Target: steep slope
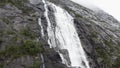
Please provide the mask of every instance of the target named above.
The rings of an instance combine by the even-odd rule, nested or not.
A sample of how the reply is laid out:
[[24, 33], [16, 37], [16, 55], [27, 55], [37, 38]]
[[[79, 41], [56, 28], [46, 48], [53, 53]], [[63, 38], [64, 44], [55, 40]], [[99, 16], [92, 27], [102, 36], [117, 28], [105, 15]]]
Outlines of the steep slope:
[[[71, 45], [75, 43], [71, 43], [72, 41], [77, 42], [73, 39], [77, 37], [76, 34], [78, 35], [81, 42], [82, 43], [79, 42], [84, 50], [86, 55], [86, 59], [88, 60], [90, 67], [91, 68], [119, 68], [120, 66], [120, 29], [119, 31], [120, 22], [119, 22], [111, 16], [106, 13], [102, 11], [94, 11], [87, 8], [71, 1], [72, 0], [29, 0], [31, 1], [25, 0], [1, 0], [0, 3], [0, 68], [69, 68], [68, 66], [73, 64], [74, 66], [74, 61], [70, 61], [71, 56], [70, 53], [76, 54], [77, 51], [74, 53], [75, 50], [72, 51], [68, 49], [70, 48], [66, 48], [61, 43], [61, 47], [59, 46], [60, 44], [55, 44], [59, 42], [57, 41], [62, 41], [64, 40], [60, 40], [61, 36], [63, 36], [63, 39], [69, 41], [64, 44], [70, 42], [69, 45], [66, 45], [67, 47], [72, 46], [70, 49], [74, 49], [74, 46]], [[59, 12], [51, 3], [55, 5], [61, 9], [65, 11], [65, 15], [63, 11], [63, 17], [55, 12]], [[67, 26], [71, 26], [69, 29], [70, 29], [71, 33], [67, 32], [60, 33], [54, 34], [58, 31], [61, 30], [61, 32], [65, 30], [67, 30]], [[65, 58], [68, 63], [64, 63], [63, 58]], [[74, 27], [70, 24], [72, 19], [72, 22], [75, 27], [73, 28]], [[86, 63], [82, 62], [83, 66], [86, 65], [84, 64]], [[72, 68], [77, 68], [75, 64], [75, 67], [69, 67]], [[65, 35], [65, 34], [69, 33], [71, 35]], [[76, 56], [75, 57], [75, 59], [80, 57]], [[65, 26], [64, 29], [60, 27]], [[59, 36], [56, 39], [55, 36]], [[75, 35], [72, 33], [73, 32], [75, 32]], [[69, 20], [69, 16], [71, 16], [70, 18]], [[60, 34], [64, 34], [64, 35], [60, 35]], [[51, 39], [55, 40], [51, 41]], [[48, 43], [52, 42], [52, 44]], [[61, 58], [61, 54], [63, 55]], [[63, 47], [63, 49], [59, 49], [62, 48]], [[66, 21], [63, 20], [65, 19]], [[51, 26], [48, 25], [50, 24]]]
[[[39, 1], [37, 5], [36, 4], [32, 4], [27, 0], [1, 0], [0, 3], [0, 68], [45, 68], [43, 67], [48, 68], [65, 68], [65, 65], [61, 63], [60, 64], [61, 60], [57, 52], [55, 52], [55, 50], [51, 48], [50, 49], [48, 45], [46, 42], [46, 38], [43, 39], [42, 37], [40, 25], [43, 23], [40, 22], [46, 22], [47, 23], [45, 18], [44, 15], [44, 5], [42, 1]], [[43, 64], [46, 63], [46, 66]], [[45, 23], [43, 24], [45, 25], [46, 25]], [[46, 33], [45, 35], [47, 36]], [[45, 49], [43, 48], [45, 47]], [[44, 44], [44, 47], [43, 46]]]
[[[0, 0], [0, 68], [13, 68], [36, 67], [34, 66], [39, 67], [40, 61], [37, 60], [40, 60], [39, 56], [42, 51], [42, 42], [41, 44], [38, 40], [37, 42], [37, 37], [41, 36], [40, 35], [40, 28], [38, 24], [37, 18], [38, 14], [35, 10], [25, 3], [29, 2], [26, 0], [23, 1], [19, 0]], [[39, 58], [36, 58], [37, 57]]]
[[119, 27], [120, 23], [115, 19], [111, 16], [105, 13], [100, 11], [100, 12], [93, 11], [84, 7], [79, 5], [80, 4], [73, 3], [72, 1], [62, 0], [48, 0], [60, 6], [68, 11], [74, 18], [74, 22], [76, 26], [76, 28], [80, 37], [81, 40], [83, 44], [82, 44], [87, 54], [88, 54], [91, 67], [96, 68], [119, 68], [119, 54], [120, 50], [119, 41], [120, 43], [119, 36]]

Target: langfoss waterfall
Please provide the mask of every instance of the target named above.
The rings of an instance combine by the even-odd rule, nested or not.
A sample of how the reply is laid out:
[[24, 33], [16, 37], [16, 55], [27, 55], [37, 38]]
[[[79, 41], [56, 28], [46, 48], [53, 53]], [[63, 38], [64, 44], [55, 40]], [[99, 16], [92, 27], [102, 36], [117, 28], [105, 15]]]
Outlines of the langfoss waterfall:
[[[42, 0], [44, 4], [45, 11], [44, 13], [46, 14], [44, 14], [47, 20], [48, 24], [47, 30], [48, 34], [48, 42], [50, 46], [50, 47], [55, 48], [57, 48], [63, 63], [70, 67], [81, 68], [90, 68], [89, 66], [89, 62], [88, 62], [84, 51], [81, 45], [81, 42], [79, 38], [76, 30], [74, 26], [73, 19], [73, 18], [68, 12], [61, 8], [51, 3], [49, 3], [51, 7], [52, 6], [54, 10], [54, 14], [56, 22], [56, 26], [53, 28], [52, 26], [54, 25], [52, 25], [48, 16], [48, 10], [46, 2], [43, 0]], [[69, 59], [65, 57], [63, 53], [60, 52], [60, 50], [64, 50], [68, 51], [68, 55]]]

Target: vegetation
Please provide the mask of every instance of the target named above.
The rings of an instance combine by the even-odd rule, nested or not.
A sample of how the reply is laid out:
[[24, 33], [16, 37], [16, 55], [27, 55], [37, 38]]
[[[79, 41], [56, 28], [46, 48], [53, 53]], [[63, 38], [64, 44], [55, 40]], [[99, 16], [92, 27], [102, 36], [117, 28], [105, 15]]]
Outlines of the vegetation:
[[8, 30], [5, 32], [9, 35], [15, 35], [16, 33], [14, 31]]
[[21, 48], [25, 51], [23, 52], [27, 52], [25, 54], [31, 55], [34, 56], [40, 53], [41, 51], [42, 53], [42, 47], [41, 43], [33, 41], [34, 40], [27, 40], [27, 42], [26, 40]]
[[110, 55], [108, 55], [106, 51], [103, 49], [99, 47], [97, 49], [96, 47], [97, 54], [98, 52], [99, 57], [103, 59], [103, 62], [101, 63], [106, 64], [104, 65], [108, 67], [111, 68], [111, 66], [110, 61], [111, 63], [110, 59]]
[[3, 18], [0, 17], [1, 20], [7, 24], [9, 24], [11, 21], [10, 22], [9, 18], [1, 17]]
[[113, 63], [113, 68], [119, 68], [120, 66], [120, 55], [115, 61], [114, 65]]
[[108, 47], [109, 45], [110, 51], [110, 52], [114, 52], [114, 46], [115, 44], [112, 40], [112, 39], [108, 40], [104, 40], [104, 42]]
[[3, 41], [2, 39], [3, 31], [0, 30], [0, 45]]
[[0, 5], [4, 5], [8, 3], [9, 3], [13, 4], [17, 6], [23, 4], [25, 2], [27, 2], [27, 0], [0, 0]]
[[3, 41], [1, 37], [0, 36], [0, 45]]
[[0, 64], [0, 68], [3, 68], [3, 66], [4, 65]]
[[[1, 28], [0, 33], [0, 44], [2, 48], [0, 48], [0, 68], [1, 68], [5, 67], [3, 66], [10, 63], [11, 62], [13, 62], [13, 60], [23, 57], [29, 56], [33, 58], [34, 57], [38, 56], [43, 50], [43, 44], [37, 41], [36, 40], [36, 36], [34, 32], [32, 31], [33, 29], [28, 28], [24, 27], [22, 28], [24, 29], [21, 29], [22, 27], [20, 28], [21, 30], [20, 31], [15, 29], [12, 23], [11, 24], [12, 20], [10, 19], [14, 19], [14, 16], [11, 17], [13, 18], [6, 17], [8, 16], [4, 16], [1, 18], [0, 16], [0, 20], [1, 20], [7, 24], [4, 24], [8, 26], [9, 27], [4, 29], [3, 27], [3, 31]], [[20, 14], [23, 16], [27, 16], [25, 15], [29, 16], [30, 14], [30, 13], [34, 12], [34, 10], [26, 5], [26, 4], [28, 0], [0, 0], [0, 8], [3, 8], [4, 9], [4, 7], [7, 3], [8, 4], [12, 7], [13, 5], [13, 9], [15, 7], [23, 12]], [[28, 68], [39, 68], [40, 66], [40, 62], [39, 60], [35, 60], [33, 65]], [[29, 22], [33, 21], [32, 18], [29, 18], [27, 23], [32, 24], [30, 23]], [[5, 10], [9, 10], [10, 9], [5, 9]], [[27, 26], [29, 27], [29, 25]]]
[[35, 60], [34, 64], [29, 67], [30, 68], [40, 68], [40, 64], [41, 64], [39, 60], [37, 60], [39, 59]]
[[28, 2], [28, 0], [0, 0], [0, 7], [5, 5], [9, 3], [10, 4], [15, 6], [19, 9], [23, 11], [22, 12], [25, 14], [29, 14], [28, 10], [29, 11], [33, 11], [35, 10], [31, 10], [33, 9], [29, 7], [24, 4]]
[[33, 41], [34, 40], [28, 40], [24, 42], [23, 43], [21, 46], [16, 45], [12, 45], [6, 46], [6, 48], [5, 49], [0, 51], [0, 58], [4, 58], [2, 59], [6, 58], [10, 58], [13, 59], [23, 56], [27, 55], [36, 56], [36, 55], [41, 53], [42, 51], [42, 47], [41, 43]]
[[76, 13], [77, 12], [73, 10], [68, 7], [64, 7], [70, 14], [74, 14], [76, 18], [85, 18], [81, 15]]
[[30, 28], [24, 28], [26, 29], [22, 29], [20, 32], [21, 35], [23, 36], [30, 37], [28, 38], [34, 39], [35, 38], [35, 34], [28, 29]]
[[98, 35], [97, 37], [98, 33], [94, 31], [93, 30], [92, 28], [91, 31], [92, 32], [90, 36], [88, 37], [92, 38], [96, 38], [97, 40]]

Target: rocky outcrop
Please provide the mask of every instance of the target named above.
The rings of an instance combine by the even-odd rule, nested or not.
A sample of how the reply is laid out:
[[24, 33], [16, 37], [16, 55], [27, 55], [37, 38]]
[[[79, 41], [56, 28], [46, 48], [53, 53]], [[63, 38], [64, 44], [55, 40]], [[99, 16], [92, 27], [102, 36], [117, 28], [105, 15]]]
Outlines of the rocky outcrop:
[[[47, 22], [45, 17], [44, 14], [45, 8], [44, 10], [44, 5], [41, 0], [30, 0], [30, 2], [26, 0], [23, 1], [19, 0], [10, 0], [12, 1], [6, 0], [1, 0], [0, 3], [0, 68], [50, 68], [68, 68], [66, 65], [62, 64], [62, 61], [56, 49], [50, 48], [47, 42], [48, 37], [47, 36]], [[52, 25], [56, 26], [55, 19], [53, 13], [54, 11], [49, 2], [51, 2], [61, 7], [69, 12], [74, 18], [74, 23], [83, 47], [88, 57], [90, 64], [91, 68], [119, 68], [120, 66], [120, 45], [120, 31], [119, 29], [120, 23], [115, 19], [113, 17], [102, 11], [94, 11], [82, 6], [75, 3], [69, 0], [47, 0], [49, 13], [49, 17], [52, 24]], [[41, 31], [40, 25], [38, 23], [38, 18], [41, 18], [41, 20], [43, 28], [45, 35], [45, 37], [43, 38], [40, 31]], [[61, 53], [66, 54], [65, 57], [68, 55], [67, 51], [62, 49]], [[40, 56], [43, 55], [43, 58]], [[31, 46], [26, 46], [29, 45]]]
[[[47, 26], [47, 22], [44, 16], [44, 10], [45, 12], [44, 5], [40, 0], [38, 3], [33, 4], [26, 0], [25, 1], [17, 0], [19, 1], [12, 0], [10, 1], [6, 0], [2, 0], [4, 1], [0, 1], [0, 68], [45, 68], [43, 67], [48, 68], [67, 68], [66, 65], [62, 64], [61, 58], [60, 57], [58, 53], [53, 49], [49, 48], [49, 46], [46, 42], [47, 38], [46, 28]], [[42, 38], [41, 34], [40, 30], [41, 31], [40, 25], [38, 23], [38, 18], [41, 18], [42, 25], [44, 26], [44, 32], [46, 36], [45, 38]]]

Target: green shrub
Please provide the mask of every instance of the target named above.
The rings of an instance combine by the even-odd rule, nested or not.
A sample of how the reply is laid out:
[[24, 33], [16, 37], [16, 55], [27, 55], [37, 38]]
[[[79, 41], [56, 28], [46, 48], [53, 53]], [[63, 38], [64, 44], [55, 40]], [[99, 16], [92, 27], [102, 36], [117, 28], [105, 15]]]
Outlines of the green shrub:
[[25, 41], [22, 47], [22, 49], [27, 53], [25, 54], [32, 55], [36, 55], [42, 51], [42, 45], [40, 43], [30, 40], [26, 40], [28, 41]]
[[9, 24], [11, 21], [7, 18], [2, 17], [1, 19], [0, 17], [1, 20], [7, 24]]
[[26, 28], [27, 29], [22, 29], [20, 32], [21, 35], [34, 39], [35, 38], [35, 34], [33, 32]]
[[19, 57], [27, 55], [36, 56], [36, 55], [41, 53], [42, 51], [42, 45], [40, 44], [41, 43], [35, 42], [32, 40], [28, 40], [24, 42], [23, 43], [21, 46], [16, 45], [12, 45], [6, 46], [6, 48], [5, 49], [0, 51], [0, 58], [8, 58], [15, 59]]
[[8, 30], [7, 29], [6, 33], [12, 35], [16, 34], [14, 31]]
[[40, 61], [38, 60], [36, 60], [32, 66], [29, 67], [31, 68], [40, 68]]
[[3, 64], [0, 64], [0, 68], [3, 68]]

